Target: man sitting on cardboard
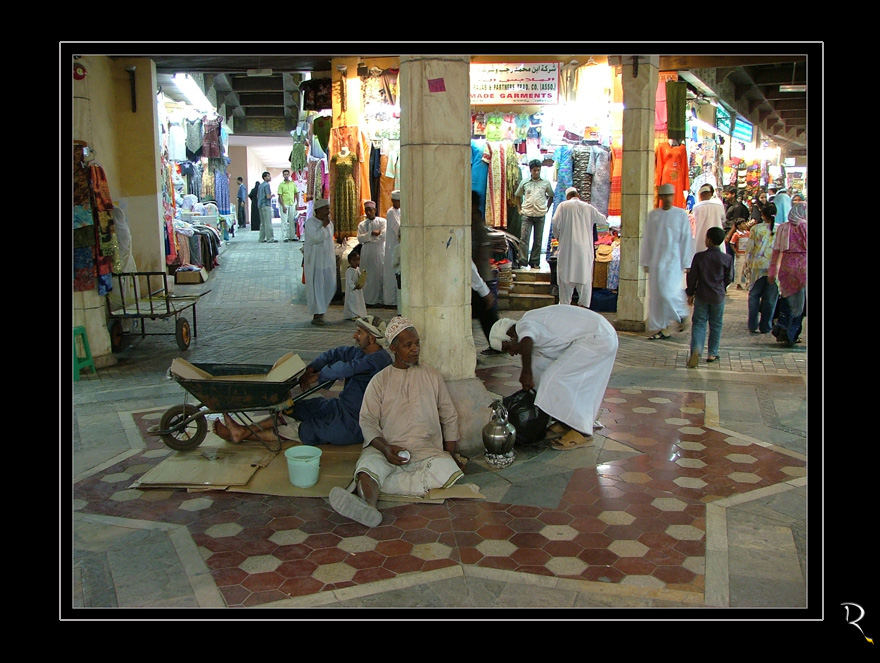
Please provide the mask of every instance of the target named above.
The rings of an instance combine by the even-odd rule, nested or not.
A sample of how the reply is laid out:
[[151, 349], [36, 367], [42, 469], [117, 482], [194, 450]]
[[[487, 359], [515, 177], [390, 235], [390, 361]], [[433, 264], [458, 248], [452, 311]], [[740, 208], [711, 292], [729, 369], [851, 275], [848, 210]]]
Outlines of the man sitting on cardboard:
[[[299, 381], [303, 392], [320, 382], [345, 379], [345, 385], [338, 398], [308, 398], [299, 400], [283, 413], [293, 419], [289, 421], [279, 417], [278, 434], [285, 440], [298, 440], [307, 445], [333, 444], [338, 445], [363, 444], [363, 437], [358, 418], [367, 385], [375, 374], [392, 363], [392, 357], [380, 343], [384, 342], [385, 323], [375, 315], [356, 319], [355, 345], [341, 346], [325, 352], [308, 365]], [[237, 443], [246, 440], [278, 441], [273, 428], [271, 417], [248, 427], [240, 424], [224, 412], [224, 422], [214, 421], [214, 432], [223, 439]]]

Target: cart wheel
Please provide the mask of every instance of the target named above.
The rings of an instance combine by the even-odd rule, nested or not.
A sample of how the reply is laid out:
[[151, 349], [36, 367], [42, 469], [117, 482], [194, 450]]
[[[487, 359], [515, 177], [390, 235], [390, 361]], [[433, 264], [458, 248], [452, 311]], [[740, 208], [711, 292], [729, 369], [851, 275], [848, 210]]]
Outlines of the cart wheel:
[[191, 329], [188, 320], [182, 317], [177, 319], [176, 324], [176, 338], [178, 346], [181, 350], [187, 350], [191, 341]]
[[[203, 415], [189, 422], [184, 428], [161, 435], [162, 439], [167, 446], [178, 451], [188, 451], [197, 448], [205, 438], [207, 433], [207, 421]], [[172, 406], [162, 415], [159, 425], [159, 430], [170, 430], [175, 428], [183, 421], [199, 411], [199, 407], [192, 404]]]
[[121, 323], [119, 320], [114, 320], [111, 325], [109, 332], [111, 343], [111, 351], [115, 353], [122, 352], [124, 340], [124, 335]]

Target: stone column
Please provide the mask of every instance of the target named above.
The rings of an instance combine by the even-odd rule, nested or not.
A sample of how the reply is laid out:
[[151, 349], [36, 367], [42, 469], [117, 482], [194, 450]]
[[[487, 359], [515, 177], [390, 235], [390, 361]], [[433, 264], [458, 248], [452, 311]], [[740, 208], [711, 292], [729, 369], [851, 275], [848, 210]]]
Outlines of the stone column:
[[[655, 160], [654, 141], [655, 102], [658, 80], [659, 56], [622, 56], [623, 116], [623, 156], [621, 186], [621, 256], [617, 328], [624, 331], [645, 331], [647, 276], [639, 265], [639, 253], [643, 226], [648, 213], [653, 208], [654, 192], [654, 164]], [[638, 57], [637, 71], [633, 64], [633, 57]]]
[[401, 311], [413, 322], [420, 334], [422, 350], [421, 361], [438, 369], [446, 380], [458, 412], [462, 438], [459, 448], [467, 456], [484, 452], [480, 431], [491, 415], [488, 408], [491, 398], [480, 380], [475, 377], [476, 356], [470, 310], [470, 139], [469, 56], [401, 56], [399, 77], [401, 116], [400, 178], [402, 218], [401, 241]]

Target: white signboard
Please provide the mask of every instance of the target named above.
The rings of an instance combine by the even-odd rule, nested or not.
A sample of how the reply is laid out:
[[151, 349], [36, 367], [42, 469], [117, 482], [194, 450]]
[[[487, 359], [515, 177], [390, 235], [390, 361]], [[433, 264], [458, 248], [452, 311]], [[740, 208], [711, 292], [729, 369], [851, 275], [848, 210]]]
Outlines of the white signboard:
[[470, 68], [470, 100], [472, 105], [533, 104], [558, 104], [560, 62], [549, 63], [471, 63]]

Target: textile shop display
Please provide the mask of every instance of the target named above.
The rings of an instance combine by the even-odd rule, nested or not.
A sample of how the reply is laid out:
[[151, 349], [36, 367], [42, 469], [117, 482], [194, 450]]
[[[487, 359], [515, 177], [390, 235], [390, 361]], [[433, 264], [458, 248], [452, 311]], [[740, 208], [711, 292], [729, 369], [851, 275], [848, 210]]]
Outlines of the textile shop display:
[[106, 174], [100, 164], [93, 161], [94, 152], [87, 156], [88, 144], [83, 141], [74, 141], [73, 158], [74, 203], [73, 210], [73, 241], [74, 291], [98, 290], [99, 295], [108, 295], [113, 288], [112, 275], [114, 270], [121, 271], [119, 244], [115, 230], [114, 207], [110, 194]]

